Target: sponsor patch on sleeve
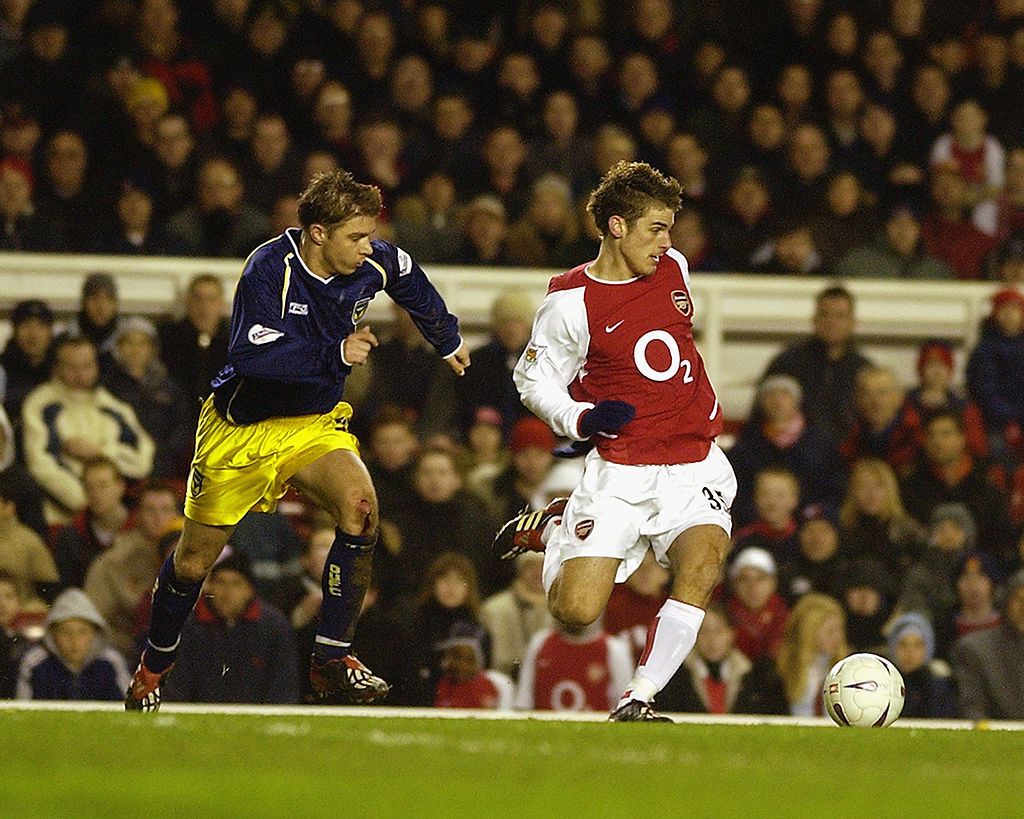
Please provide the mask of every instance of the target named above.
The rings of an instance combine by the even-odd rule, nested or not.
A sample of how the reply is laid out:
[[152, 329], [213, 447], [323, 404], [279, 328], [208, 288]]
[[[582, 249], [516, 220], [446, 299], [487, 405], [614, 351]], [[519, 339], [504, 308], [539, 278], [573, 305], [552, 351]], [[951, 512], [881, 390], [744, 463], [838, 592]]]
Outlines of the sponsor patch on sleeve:
[[249, 342], [255, 345], [260, 345], [270, 343], [282, 337], [285, 334], [281, 331], [258, 324], [254, 324], [249, 330], [247, 335]]
[[413, 262], [410, 255], [400, 247], [396, 247], [398, 260], [399, 276], [407, 275], [411, 270]]

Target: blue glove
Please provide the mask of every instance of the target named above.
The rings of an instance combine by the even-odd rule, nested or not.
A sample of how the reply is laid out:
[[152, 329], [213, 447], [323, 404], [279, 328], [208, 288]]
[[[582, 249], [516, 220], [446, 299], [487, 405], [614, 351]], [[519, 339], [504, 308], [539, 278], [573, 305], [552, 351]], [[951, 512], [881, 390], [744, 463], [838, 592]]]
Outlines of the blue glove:
[[596, 434], [602, 434], [610, 437], [616, 433], [626, 424], [634, 418], [636, 411], [634, 406], [626, 402], [615, 400], [604, 400], [597, 403], [594, 408], [584, 413], [578, 423], [579, 432], [581, 437], [588, 438]]
[[554, 457], [562, 459], [572, 459], [586, 455], [596, 444], [591, 440], [584, 441], [573, 441], [569, 443], [558, 446], [551, 451]]

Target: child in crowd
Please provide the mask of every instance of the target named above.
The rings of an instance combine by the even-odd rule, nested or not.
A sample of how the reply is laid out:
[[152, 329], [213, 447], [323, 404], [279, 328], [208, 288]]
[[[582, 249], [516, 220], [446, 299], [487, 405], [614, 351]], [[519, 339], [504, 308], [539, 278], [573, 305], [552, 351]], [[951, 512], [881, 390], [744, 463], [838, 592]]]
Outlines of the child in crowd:
[[954, 350], [947, 341], [933, 339], [923, 343], [919, 349], [916, 370], [919, 378], [918, 385], [907, 394], [907, 399], [921, 418], [926, 418], [930, 413], [943, 409], [950, 409], [960, 414], [963, 421], [969, 449], [978, 457], [988, 456], [988, 444], [981, 412], [977, 404], [970, 400], [962, 391], [953, 386], [954, 368]]
[[735, 549], [737, 553], [745, 547], [757, 547], [767, 550], [778, 563], [793, 558], [797, 552], [797, 521], [795, 516], [800, 502], [799, 482], [793, 473], [783, 468], [771, 467], [758, 472], [754, 481], [753, 498], [756, 515], [755, 521], [734, 534]]
[[954, 626], [957, 639], [977, 631], [996, 627], [1001, 623], [1001, 617], [994, 604], [994, 592], [999, 574], [999, 570], [993, 558], [983, 551], [974, 551], [967, 555], [961, 563], [956, 581], [956, 590], [960, 608], [954, 616]]
[[909, 718], [950, 718], [958, 716], [950, 668], [946, 662], [934, 658], [935, 643], [933, 629], [927, 618], [917, 612], [909, 612], [897, 618], [891, 623], [888, 633], [888, 655], [902, 675], [905, 686], [905, 701], [901, 716]]
[[123, 657], [109, 645], [106, 638], [107, 624], [89, 598], [80, 589], [68, 589], [55, 600], [45, 621], [46, 633], [42, 641], [27, 651], [21, 661], [16, 693], [17, 699], [60, 700], [121, 700], [129, 681], [129, 673]]
[[892, 609], [892, 596], [887, 572], [884, 566], [875, 560], [861, 559], [850, 563], [845, 574], [845, 587], [842, 600], [846, 614], [847, 635], [852, 650], [881, 653], [886, 645], [883, 630]]
[[777, 592], [777, 570], [775, 561], [770, 553], [757, 547], [748, 547], [739, 553], [729, 569], [729, 581], [730, 591], [726, 605], [728, 615], [736, 630], [736, 646], [752, 661], [775, 656], [781, 643], [789, 611], [781, 596]]
[[482, 646], [477, 631], [456, 623], [450, 635], [438, 645], [441, 655], [442, 674], [438, 682], [434, 703], [434, 707], [506, 710], [511, 706], [513, 688], [511, 680], [504, 674], [485, 670]]

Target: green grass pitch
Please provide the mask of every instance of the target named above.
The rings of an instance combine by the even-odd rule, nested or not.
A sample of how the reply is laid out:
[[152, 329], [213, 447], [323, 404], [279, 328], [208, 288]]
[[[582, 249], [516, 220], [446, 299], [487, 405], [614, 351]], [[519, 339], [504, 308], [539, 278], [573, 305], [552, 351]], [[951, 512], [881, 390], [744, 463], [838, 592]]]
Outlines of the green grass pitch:
[[768, 725], [614, 725], [599, 723], [165, 713], [153, 716], [105, 712], [13, 712], [0, 712], [0, 815], [7, 817], [53, 816], [143, 817], [272, 816], [390, 817], [455, 816], [561, 817], [788, 816], [1024, 816], [1024, 746], [1021, 733], [908, 729], [860, 730]]

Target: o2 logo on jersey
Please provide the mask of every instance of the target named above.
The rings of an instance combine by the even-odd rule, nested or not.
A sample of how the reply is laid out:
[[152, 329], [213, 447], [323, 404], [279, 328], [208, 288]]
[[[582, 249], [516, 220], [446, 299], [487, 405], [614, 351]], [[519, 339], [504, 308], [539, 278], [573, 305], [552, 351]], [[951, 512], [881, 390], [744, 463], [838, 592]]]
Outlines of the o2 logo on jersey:
[[370, 298], [364, 298], [355, 302], [352, 313], [352, 322], [354, 325], [358, 323], [365, 314], [367, 310], [371, 300]]
[[[657, 382], [667, 381], [674, 377], [679, 371], [683, 371], [683, 384], [695, 381], [692, 375], [692, 363], [687, 359], [682, 359], [678, 344], [673, 336], [664, 330], [653, 330], [646, 333], [638, 339], [634, 348], [634, 362], [639, 372], [648, 379]], [[649, 361], [647, 355], [648, 347], [654, 343], [663, 344], [667, 349], [669, 356], [669, 363], [666, 369], [660, 370], [654, 368]]]
[[692, 309], [692, 305], [689, 296], [685, 291], [680, 290], [676, 290], [671, 293], [673, 304], [678, 311], [684, 316], [690, 316]]

